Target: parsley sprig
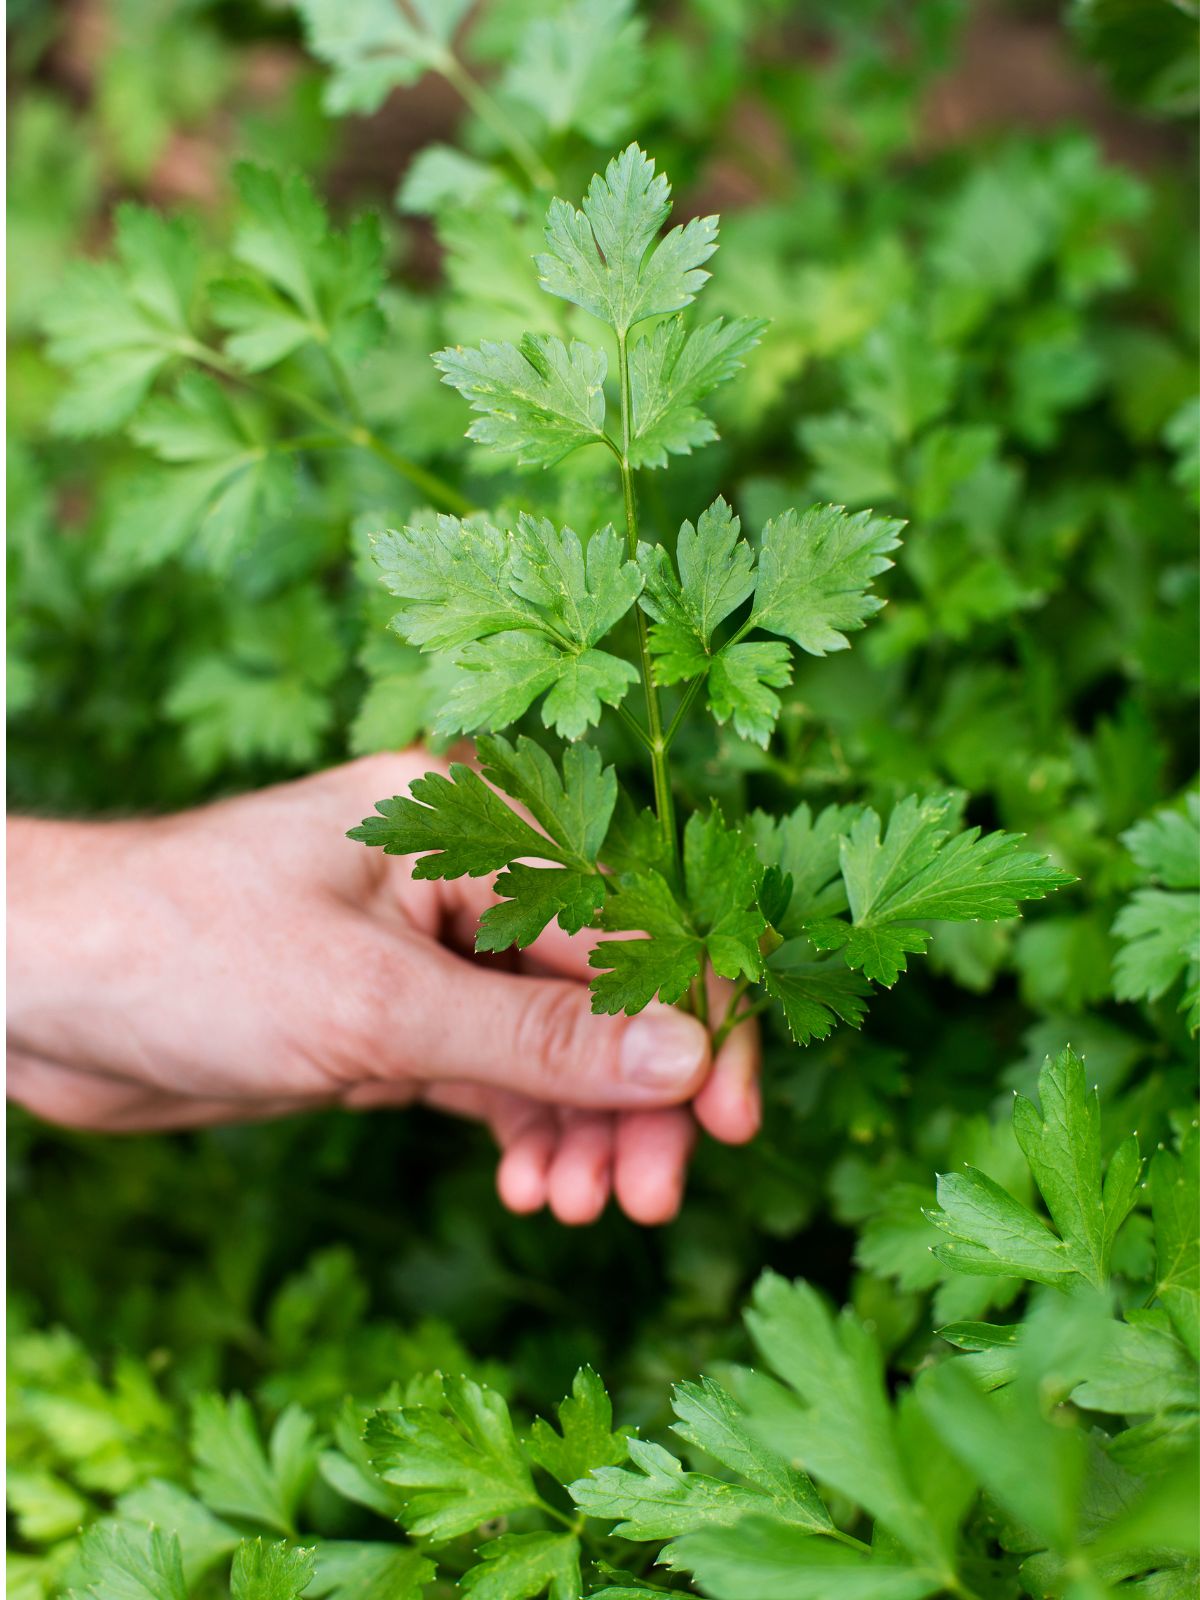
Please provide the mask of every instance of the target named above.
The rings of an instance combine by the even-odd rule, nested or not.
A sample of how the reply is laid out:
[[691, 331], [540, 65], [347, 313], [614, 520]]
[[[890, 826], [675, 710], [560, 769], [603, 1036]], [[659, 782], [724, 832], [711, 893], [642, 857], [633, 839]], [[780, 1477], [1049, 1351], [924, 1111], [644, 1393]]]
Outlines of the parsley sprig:
[[[616, 460], [624, 517], [623, 537], [611, 525], [583, 533], [525, 513], [423, 514], [373, 540], [382, 582], [400, 604], [391, 626], [412, 645], [437, 656], [443, 692], [434, 727], [443, 734], [476, 733], [483, 777], [461, 763], [381, 802], [351, 837], [394, 854], [416, 854], [418, 876], [499, 875], [476, 942], [481, 951], [527, 945], [554, 919], [566, 930], [642, 935], [600, 942], [592, 956], [594, 1010], [635, 1013], [655, 998], [686, 1005], [707, 1022], [707, 973], [735, 981], [732, 1003], [711, 1024], [718, 1044], [741, 1015], [777, 1005], [797, 1043], [824, 1037], [839, 1020], [858, 1027], [873, 983], [890, 986], [931, 939], [930, 922], [1002, 920], [1071, 878], [1008, 833], [961, 829], [961, 807], [953, 796], [903, 797], [884, 822], [870, 806], [834, 806], [813, 822], [805, 805], [790, 818], [728, 821], [715, 805], [678, 821], [670, 749], [695, 707], [764, 749], [771, 742], [796, 650], [818, 657], [843, 649], [884, 605], [872, 586], [890, 567], [904, 525], [896, 519], [824, 504], [772, 516], [753, 543], [724, 497], [683, 523], [673, 546], [642, 539], [637, 477], [714, 440], [717, 431], [699, 404], [737, 373], [767, 324], [744, 316], [691, 327], [685, 315], [703, 289], [718, 239], [718, 218], [705, 215], [669, 229], [670, 183], [635, 143], [594, 176], [580, 207], [556, 197], [547, 210], [544, 250], [533, 258], [540, 286], [607, 330], [599, 342], [542, 333], [438, 351], [434, 364], [475, 413], [467, 437], [524, 467], [547, 469], [574, 452], [598, 444]], [[648, 755], [654, 809], [643, 812], [585, 740], [609, 709]], [[526, 732], [512, 746], [497, 735], [535, 713], [568, 746], [559, 762]], [[640, 718], [626, 700], [639, 682], [645, 711]], [[663, 692], [678, 692], [673, 716], [664, 715]], [[567, 815], [588, 819], [587, 836], [571, 829]]]

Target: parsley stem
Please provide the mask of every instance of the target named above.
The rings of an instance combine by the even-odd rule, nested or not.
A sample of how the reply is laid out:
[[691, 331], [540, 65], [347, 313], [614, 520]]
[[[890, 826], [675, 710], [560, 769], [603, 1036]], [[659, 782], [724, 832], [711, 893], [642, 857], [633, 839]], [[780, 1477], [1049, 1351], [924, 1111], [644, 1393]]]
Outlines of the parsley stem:
[[468, 106], [492, 131], [515, 159], [534, 189], [550, 192], [555, 186], [555, 177], [524, 134], [490, 93], [481, 85], [452, 53], [448, 52], [437, 61], [437, 69]]
[[749, 987], [749, 980], [742, 979], [735, 990], [723, 1020], [713, 1035], [712, 1046], [714, 1056], [736, 1026], [768, 1009], [772, 1003], [772, 997], [764, 995], [743, 1009], [737, 1010]]
[[[653, 678], [646, 614], [639, 605], [635, 605], [641, 673], [647, 713], [649, 751], [651, 760], [656, 811], [662, 836], [675, 870], [679, 868], [679, 850], [674, 811], [674, 805], [666, 754], [668, 741], [664, 737], [660, 706]], [[632, 470], [630, 464], [631, 407], [627, 333], [618, 333], [621, 404], [622, 446], [619, 462], [625, 509], [629, 560], [636, 560], [639, 538]]]
[[369, 451], [418, 488], [435, 505], [461, 517], [474, 509], [472, 503], [456, 489], [434, 473], [398, 453], [362, 422], [348, 422], [311, 398], [242, 371], [211, 347], [190, 340], [181, 351], [227, 378], [269, 398], [301, 411], [347, 445]]
[[666, 732], [665, 741], [668, 750], [672, 743], [691, 705], [705, 680], [702, 676], [694, 679], [688, 684], [682, 699]]
[[835, 1528], [825, 1533], [827, 1537], [857, 1551], [870, 1555], [872, 1551], [871, 1546], [867, 1543], [850, 1534], [846, 1533], [839, 1529]]
[[651, 748], [650, 739], [645, 730], [624, 704], [618, 704], [615, 708], [619, 716], [636, 738], [648, 752]]

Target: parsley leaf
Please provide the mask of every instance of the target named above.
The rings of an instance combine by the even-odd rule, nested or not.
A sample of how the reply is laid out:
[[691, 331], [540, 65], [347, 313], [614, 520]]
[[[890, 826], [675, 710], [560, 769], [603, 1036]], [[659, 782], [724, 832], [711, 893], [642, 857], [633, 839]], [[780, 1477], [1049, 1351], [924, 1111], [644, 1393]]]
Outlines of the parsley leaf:
[[1059, 1286], [1079, 1277], [1101, 1289], [1108, 1280], [1114, 1238], [1134, 1204], [1141, 1165], [1134, 1134], [1116, 1147], [1102, 1181], [1098, 1095], [1087, 1090], [1082, 1061], [1068, 1048], [1056, 1059], [1047, 1058], [1038, 1081], [1041, 1112], [1024, 1095], [1015, 1097], [1013, 1119], [1014, 1131], [1058, 1232], [1058, 1236], [989, 1177], [969, 1167], [959, 1173], [938, 1176], [938, 1199], [942, 1210], [929, 1213], [930, 1220], [950, 1237], [951, 1243], [934, 1246], [937, 1257], [960, 1272], [985, 1275], [1010, 1275]]
[[748, 1515], [732, 1528], [710, 1528], [691, 1535], [668, 1548], [669, 1565], [692, 1573], [705, 1592], [722, 1600], [763, 1600], [772, 1595], [790, 1600], [923, 1600], [944, 1591], [941, 1579], [878, 1559], [867, 1560], [843, 1548], [814, 1542], [806, 1533], [770, 1518]]
[[539, 695], [549, 690], [542, 720], [566, 738], [576, 738], [600, 718], [601, 703], [618, 704], [638, 675], [629, 663], [594, 646], [634, 604], [643, 580], [611, 525], [594, 534], [585, 549], [574, 531], [522, 514], [513, 530], [503, 533], [482, 519], [443, 517], [384, 534], [374, 544], [387, 588], [407, 602], [393, 621], [398, 632], [423, 648], [454, 648], [450, 661], [457, 670], [436, 721], [437, 729], [446, 733], [502, 727], [517, 719]]
[[649, 316], [679, 310], [691, 303], [709, 275], [701, 267], [716, 249], [717, 217], [698, 218], [674, 229], [650, 249], [670, 209], [670, 184], [664, 175], [655, 176], [653, 162], [634, 143], [609, 163], [604, 176], [594, 176], [580, 211], [558, 197], [549, 206], [546, 229], [547, 251], [535, 258], [543, 289], [578, 305], [614, 328], [622, 339], [632, 326]]
[[672, 1539], [709, 1526], [737, 1526], [746, 1515], [768, 1512], [786, 1524], [803, 1528], [809, 1533], [832, 1532], [833, 1524], [810, 1482], [747, 1431], [743, 1410], [721, 1386], [707, 1378], [698, 1383], [678, 1385], [671, 1401], [678, 1420], [673, 1431], [737, 1474], [741, 1482], [730, 1482], [695, 1471], [685, 1471], [677, 1459], [661, 1446], [635, 1439], [628, 1444], [634, 1469], [601, 1468], [570, 1487], [573, 1499], [586, 1514], [616, 1522], [615, 1535], [636, 1540]]
[[761, 319], [737, 317], [726, 323], [720, 318], [693, 332], [686, 332], [682, 317], [675, 316], [658, 324], [652, 332], [632, 346], [629, 357], [631, 413], [630, 464], [635, 467], [664, 467], [669, 454], [685, 454], [719, 437], [713, 423], [698, 410], [698, 401], [739, 372], [744, 356], [757, 345], [767, 324]]
[[127, 203], [116, 207], [115, 260], [74, 263], [47, 304], [44, 320], [50, 358], [70, 372], [70, 384], [54, 414], [55, 428], [71, 437], [107, 433], [117, 429], [140, 406], [156, 376], [173, 360], [195, 345], [194, 308], [201, 260], [194, 232], [185, 222]]
[[540, 1531], [527, 1533], [506, 1533], [478, 1548], [479, 1563], [465, 1574], [459, 1587], [462, 1594], [477, 1600], [529, 1600], [545, 1594], [547, 1600], [577, 1600], [581, 1593], [580, 1548], [578, 1539], [570, 1533]]
[[668, 552], [660, 546], [639, 545], [638, 560], [645, 581], [640, 605], [654, 621], [649, 632], [657, 682], [665, 686], [704, 673], [709, 667], [709, 647], [716, 627], [749, 597], [754, 587], [754, 558], [750, 545], [740, 538], [740, 520], [721, 496], [692, 523], [685, 520], [680, 529], [676, 551], [678, 578]]
[[588, 745], [571, 746], [563, 753], [561, 775], [548, 753], [537, 743], [522, 734], [513, 745], [499, 735], [481, 736], [475, 743], [485, 775], [515, 799], [525, 804], [550, 837], [573, 853], [576, 863], [594, 867], [610, 823], [618, 797], [615, 768], [604, 766], [599, 751]]
[[177, 1538], [156, 1528], [131, 1528], [124, 1525], [101, 1522], [90, 1528], [84, 1536], [80, 1549], [80, 1564], [83, 1580], [87, 1586], [82, 1592], [86, 1600], [187, 1600], [188, 1593]]
[[1200, 1362], [1200, 1220], [1194, 1198], [1200, 1190], [1200, 1139], [1193, 1125], [1184, 1138], [1178, 1155], [1164, 1148], [1157, 1151], [1150, 1166], [1149, 1183], [1156, 1242], [1156, 1294], [1193, 1358]]
[[762, 976], [767, 992], [781, 1003], [792, 1038], [801, 1045], [827, 1037], [838, 1019], [855, 1028], [861, 1027], [871, 986], [837, 960], [813, 960], [810, 942], [800, 938], [781, 945], [768, 959]]
[[722, 725], [731, 719], [738, 735], [765, 749], [778, 719], [782, 702], [774, 690], [792, 682], [791, 655], [787, 645], [777, 641], [728, 642], [713, 658], [708, 680], [708, 706], [717, 722]]
[[939, 1527], [918, 1494], [896, 1418], [889, 1405], [880, 1352], [872, 1336], [850, 1312], [834, 1321], [811, 1286], [768, 1273], [758, 1282], [746, 1325], [767, 1363], [785, 1382], [751, 1374], [745, 1381], [751, 1429], [764, 1442], [817, 1480], [864, 1507], [881, 1527], [918, 1561], [945, 1570], [949, 1565], [945, 1530]]
[[633, 931], [648, 934], [649, 938], [601, 941], [588, 957], [591, 965], [608, 970], [592, 981], [593, 1010], [609, 1013], [641, 1011], [656, 994], [667, 1004], [679, 999], [701, 972], [706, 956], [716, 973], [724, 977], [759, 976], [762, 964], [757, 941], [767, 926], [755, 902], [761, 872], [751, 839], [738, 830], [727, 828], [716, 807], [706, 816], [693, 812], [684, 831], [683, 870], [686, 893], [682, 902], [659, 871], [646, 870], [621, 877], [617, 893], [607, 893], [599, 924], [607, 931]]
[[558, 1405], [559, 1432], [541, 1417], [534, 1420], [525, 1445], [528, 1456], [566, 1487], [597, 1468], [613, 1466], [624, 1460], [628, 1452], [628, 1429], [613, 1430], [612, 1405], [602, 1381], [592, 1368], [584, 1366], [578, 1370], [573, 1380], [571, 1394]]
[[439, 1543], [471, 1532], [485, 1522], [538, 1505], [538, 1496], [510, 1420], [507, 1404], [499, 1394], [463, 1376], [444, 1379], [446, 1413], [421, 1405], [377, 1412], [368, 1424], [366, 1437], [373, 1464], [387, 1482], [407, 1491], [403, 1517], [410, 1534]]
[[534, 14], [521, 35], [503, 82], [508, 93], [528, 107], [554, 136], [573, 130], [596, 144], [611, 144], [627, 128], [631, 115], [631, 97], [644, 66], [641, 49], [646, 23], [635, 14], [634, 0], [573, 0], [553, 15]]
[[297, 1406], [290, 1406], [280, 1415], [272, 1431], [268, 1449], [264, 1450], [248, 1400], [236, 1393], [225, 1400], [213, 1394], [198, 1397], [192, 1413], [192, 1447], [196, 1459], [195, 1488], [206, 1506], [219, 1513], [249, 1520], [283, 1534], [294, 1537], [297, 1509], [315, 1470], [319, 1448], [313, 1437], [311, 1420]]
[[883, 600], [867, 593], [872, 579], [893, 565], [886, 553], [898, 547], [902, 522], [863, 511], [850, 516], [839, 506], [816, 506], [801, 515], [790, 509], [764, 526], [758, 564], [758, 578], [750, 623], [755, 626], [790, 639], [805, 651], [818, 656], [849, 646], [844, 633], [859, 629], [883, 607]]
[[236, 168], [235, 177], [246, 215], [234, 238], [234, 256], [257, 274], [215, 285], [212, 297], [213, 316], [230, 334], [225, 347], [231, 358], [253, 372], [269, 367], [311, 340], [330, 349], [339, 361], [353, 362], [381, 340], [385, 324], [376, 302], [383, 280], [383, 239], [377, 218], [368, 213], [358, 214], [345, 234], [331, 228], [326, 210], [307, 181], [297, 173], [285, 177], [244, 162]]
[[1129, 830], [1121, 837], [1146, 878], [1163, 886], [1138, 889], [1113, 923], [1113, 933], [1124, 942], [1113, 964], [1113, 991], [1119, 1000], [1158, 999], [1187, 974], [1180, 1009], [1188, 1012], [1188, 1025], [1194, 1033], [1200, 1026], [1200, 796], [1189, 794], [1186, 813], [1162, 810]]
[[569, 346], [551, 335], [525, 334], [519, 346], [484, 340], [477, 349], [446, 348], [432, 357], [445, 383], [458, 390], [480, 416], [468, 428], [467, 437], [502, 452], [516, 453], [519, 465], [549, 467], [582, 445], [604, 441], [606, 358], [603, 351], [574, 340]]
[[572, 865], [571, 854], [530, 826], [472, 769], [455, 762], [448, 777], [432, 772], [410, 783], [410, 797], [396, 796], [376, 802], [377, 816], [365, 818], [347, 837], [384, 849], [385, 854], [420, 854], [412, 875], [426, 879], [485, 876], [521, 856], [544, 857]]
[[133, 438], [164, 461], [179, 464], [172, 470], [146, 475], [117, 507], [106, 530], [106, 560], [123, 573], [145, 570], [177, 554], [193, 539], [211, 568], [226, 571], [238, 549], [266, 517], [282, 515], [294, 497], [294, 465], [262, 438], [249, 417], [211, 377], [193, 370], [181, 378], [173, 398], [156, 398], [144, 406], [129, 430]]
[[921, 799], [910, 795], [894, 806], [881, 842], [881, 822], [874, 810], [864, 809], [840, 844], [840, 859], [853, 925], [834, 920], [809, 929], [814, 941], [823, 949], [843, 948], [849, 966], [890, 987], [906, 967], [905, 953], [923, 953], [931, 937], [927, 929], [910, 925], [918, 920], [991, 921], [1016, 915], [1020, 899], [1039, 898], [1073, 878], [1051, 866], [1045, 857], [1018, 848], [1021, 836], [997, 832], [981, 837], [977, 827], [950, 838], [944, 823], [954, 804], [948, 795]]
[[606, 896], [602, 877], [567, 868], [537, 868], [515, 863], [497, 877], [494, 888], [503, 903], [489, 908], [481, 915], [475, 943], [476, 951], [500, 951], [510, 947], [525, 948], [535, 940], [552, 920], [571, 935], [592, 924]]
[[333, 70], [322, 96], [326, 110], [334, 115], [357, 113], [368, 115], [378, 110], [393, 88], [416, 83], [428, 69], [442, 69], [448, 58], [449, 45], [460, 22], [470, 8], [470, 0], [412, 0], [408, 11], [389, 0], [358, 0], [350, 7], [342, 0], [297, 0], [309, 50]]
[[242, 1541], [235, 1554], [231, 1578], [231, 1600], [298, 1600], [314, 1577], [316, 1561], [314, 1550], [290, 1547], [285, 1543], [265, 1545], [261, 1539]]
[[436, 1577], [436, 1567], [414, 1547], [391, 1543], [339, 1541], [321, 1541], [316, 1550], [317, 1565], [316, 1578], [304, 1592], [308, 1600], [423, 1600], [426, 1585]]
[[649, 635], [656, 682], [663, 686], [708, 674], [708, 706], [722, 725], [732, 717], [738, 733], [765, 745], [780, 709], [779, 697], [770, 691], [792, 681], [788, 646], [774, 642], [730, 642], [714, 653], [711, 647], [715, 630], [754, 590], [754, 557], [750, 546], [739, 537], [740, 521], [721, 497], [696, 520], [682, 524], [677, 543], [678, 578], [666, 549], [642, 544], [637, 554], [645, 580], [641, 606], [654, 619]]
[[814, 815], [806, 801], [789, 814], [777, 819], [758, 809], [750, 815], [749, 826], [761, 862], [766, 868], [775, 867], [790, 883], [790, 892], [781, 916], [771, 922], [786, 940], [805, 933], [810, 923], [819, 922], [847, 909], [847, 897], [840, 864], [840, 843], [861, 813], [860, 807], [831, 805]]

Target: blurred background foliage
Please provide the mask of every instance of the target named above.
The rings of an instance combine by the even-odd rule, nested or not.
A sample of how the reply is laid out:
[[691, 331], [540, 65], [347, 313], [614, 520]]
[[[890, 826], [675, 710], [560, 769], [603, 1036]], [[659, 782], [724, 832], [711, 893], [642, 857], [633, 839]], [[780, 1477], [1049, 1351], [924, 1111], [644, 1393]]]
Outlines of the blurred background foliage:
[[[9, 779], [14, 808], [93, 816], [177, 807], [417, 737], [430, 691], [417, 658], [383, 628], [390, 610], [365, 563], [366, 532], [424, 504], [423, 471], [475, 504], [525, 507], [592, 528], [614, 513], [614, 486], [586, 455], [551, 475], [523, 476], [467, 450], [461, 403], [438, 382], [427, 353], [450, 342], [570, 329], [572, 310], [537, 293], [529, 263], [545, 202], [540, 183], [574, 196], [620, 142], [635, 136], [674, 180], [678, 214], [723, 213], [712, 310], [770, 317], [768, 337], [719, 408], [720, 444], [645, 485], [647, 518], [660, 534], [724, 491], [751, 527], [807, 496], [899, 513], [912, 522], [882, 618], [851, 653], [800, 670], [770, 753], [707, 727], [679, 745], [683, 785], [737, 811], [948, 786], [967, 790], [969, 821], [1027, 832], [1081, 881], [1020, 924], [944, 929], [934, 962], [874, 1010], [869, 1029], [799, 1051], [771, 1040], [765, 1135], [749, 1152], [702, 1149], [683, 1216], [652, 1235], [613, 1217], [581, 1235], [503, 1214], [491, 1196], [491, 1155], [475, 1132], [421, 1115], [332, 1116], [169, 1139], [93, 1140], [10, 1120], [16, 1594], [51, 1595], [71, 1565], [75, 1530], [144, 1478], [183, 1474], [182, 1405], [201, 1387], [245, 1389], [268, 1419], [295, 1400], [328, 1425], [346, 1393], [366, 1400], [421, 1369], [472, 1364], [527, 1407], [556, 1400], [585, 1359], [615, 1387], [620, 1419], [660, 1429], [670, 1383], [744, 1351], [737, 1310], [762, 1266], [806, 1277], [869, 1318], [894, 1371], [918, 1366], [940, 1321], [982, 1314], [983, 1303], [928, 1255], [932, 1174], [971, 1161], [1018, 1187], [1006, 1105], [1068, 1041], [1085, 1054], [1105, 1105], [1105, 1140], [1171, 1141], [1191, 1114], [1194, 1055], [1181, 1005], [1190, 946], [1144, 960], [1112, 924], [1156, 884], [1157, 865], [1122, 836], [1194, 786], [1200, 416], [1192, 121], [1197, 105], [1196, 13], [1188, 5], [1118, 0], [967, 4], [959, 0], [687, 0], [646, 6], [495, 0], [470, 10], [440, 67], [373, 39], [374, 6], [159, 0], [10, 5]], [[380, 218], [386, 265], [375, 333], [338, 374], [312, 345], [282, 355], [269, 381], [229, 382], [228, 460], [175, 461], [146, 405], [79, 407], [79, 348], [64, 331], [81, 297], [80, 260], [117, 256], [126, 285], [144, 269], [140, 205], [180, 218], [187, 339], [221, 350], [221, 285], [239, 272], [237, 161], [308, 174], [338, 227], [365, 207]], [[298, 393], [338, 422], [343, 448], [307, 448]], [[199, 363], [180, 345], [161, 352], [150, 381], [160, 397]], [[1135, 1227], [1124, 1271], [1142, 1283]]]

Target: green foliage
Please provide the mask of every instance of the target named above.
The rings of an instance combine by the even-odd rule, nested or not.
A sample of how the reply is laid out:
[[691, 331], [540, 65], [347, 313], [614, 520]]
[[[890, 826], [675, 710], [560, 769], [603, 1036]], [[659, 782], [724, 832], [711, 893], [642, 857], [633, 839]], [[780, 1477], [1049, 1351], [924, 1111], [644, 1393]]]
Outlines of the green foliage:
[[[763, 1017], [766, 1132], [747, 1152], [700, 1143], [681, 1219], [651, 1234], [613, 1218], [584, 1233], [500, 1212], [486, 1142], [410, 1110], [106, 1143], [11, 1120], [9, 1590], [14, 1600], [86, 1595], [416, 1600], [419, 1595], [785, 1597], [1186, 1595], [1200, 1578], [1194, 1530], [1200, 1244], [1193, 1040], [1197, 971], [1195, 214], [1169, 140], [1124, 118], [1087, 131], [999, 134], [976, 123], [981, 21], [944, 0], [794, 9], [776, 0], [652, 8], [630, 0], [220, 7], [120, 0], [86, 36], [72, 7], [15, 6], [10, 17], [9, 772], [13, 807], [69, 815], [166, 811], [362, 753], [480, 729], [475, 758], [386, 801], [355, 835], [413, 858], [416, 873], [498, 873], [479, 951], [526, 947], [549, 922], [599, 936], [597, 1002], [623, 1010], [658, 994], [703, 1007], [700, 972], [717, 965]], [[1086, 124], [1099, 66], [1122, 96], [1160, 116], [1195, 105], [1195, 18], [1184, 7], [1098, 3], [1072, 5], [1045, 69]], [[925, 101], [936, 75], [961, 94], [950, 138]], [[654, 690], [666, 752], [657, 767], [640, 678]], [[462, 1530], [444, 1539], [402, 1531], [422, 1516]]]
[[1114, 959], [1114, 992], [1118, 999], [1159, 998], [1184, 978], [1184, 993], [1179, 1008], [1186, 1011], [1193, 1034], [1200, 1026], [1200, 797], [1190, 795], [1187, 813], [1158, 812], [1121, 836], [1143, 877], [1163, 887], [1136, 890], [1113, 923], [1113, 933], [1124, 943]]

